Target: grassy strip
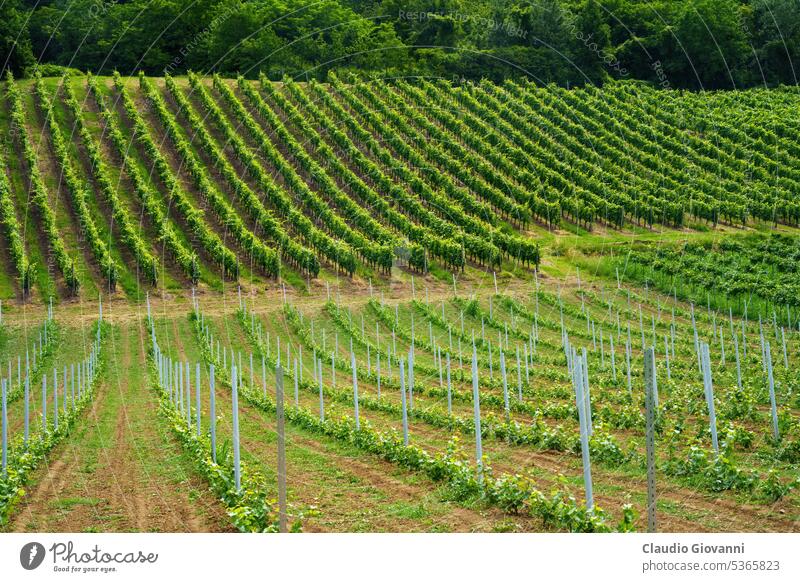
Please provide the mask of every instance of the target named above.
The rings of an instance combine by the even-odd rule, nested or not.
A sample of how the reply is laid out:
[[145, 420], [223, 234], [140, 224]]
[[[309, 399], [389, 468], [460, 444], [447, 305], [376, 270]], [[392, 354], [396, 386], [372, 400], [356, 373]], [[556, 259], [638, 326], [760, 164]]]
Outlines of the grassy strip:
[[[723, 453], [719, 458], [690, 442], [686, 457], [677, 457], [673, 446], [668, 439], [669, 457], [659, 468], [669, 476], [698, 489], [716, 492], [729, 490], [751, 494], [753, 500], [773, 501], [793, 490], [800, 482], [781, 482], [772, 470], [762, 479], [757, 472], [739, 468], [733, 456], [737, 434], [735, 430], [723, 445]], [[483, 438], [496, 438], [514, 445], [532, 445], [544, 450], [581, 452], [578, 435], [570, 434], [559, 426], [550, 429], [539, 417], [578, 418], [575, 405], [549, 404], [542, 409], [511, 399], [508, 406], [513, 410], [534, 415], [531, 424], [523, 425], [516, 422], [504, 422], [491, 414], [482, 421], [481, 431]], [[644, 467], [644, 458], [634, 450], [623, 451], [615, 438], [603, 428], [607, 426], [627, 429], [644, 427], [644, 420], [641, 412], [631, 405], [619, 407], [598, 407], [595, 413], [595, 429], [589, 443], [592, 459], [610, 468], [622, 466]], [[431, 425], [468, 435], [474, 435], [474, 422], [467, 418], [459, 418], [434, 409], [414, 409], [407, 412], [410, 418], [417, 418]], [[397, 415], [403, 414], [401, 408], [386, 401], [360, 396], [358, 404], [366, 409]], [[305, 342], [308, 338], [309, 331], [302, 326], [296, 309], [286, 305], [284, 311], [290, 324]], [[797, 455], [797, 441], [787, 441], [776, 453], [777, 457], [791, 462]], [[504, 398], [494, 394], [481, 394], [481, 404], [504, 411]], [[352, 403], [352, 392], [325, 388], [324, 395], [340, 402]], [[267, 354], [254, 330], [247, 328], [247, 318], [240, 312], [240, 321], [263, 356]], [[447, 397], [446, 390], [422, 386], [415, 383], [415, 391], [437, 397]], [[344, 328], [359, 336], [357, 331], [338, 310], [334, 305], [329, 303], [329, 311], [340, 318]], [[452, 398], [468, 402], [472, 401], [471, 392], [452, 390]], [[357, 366], [357, 377], [375, 382], [376, 376]], [[665, 415], [659, 414], [656, 428], [660, 436], [665, 433]], [[299, 379], [298, 385], [313, 392], [318, 389]], [[344, 360], [339, 367], [348, 372], [352, 371]], [[292, 378], [291, 370], [285, 373]], [[386, 385], [398, 389], [396, 385]]]
[[[552, 416], [577, 419], [577, 409], [572, 405], [553, 404], [541, 409], [524, 402], [509, 399], [509, 409], [530, 414], [532, 418], [531, 424], [521, 424], [516, 421], [503, 421], [490, 413], [481, 423], [481, 433], [484, 438], [495, 438], [513, 445], [532, 445], [544, 450], [580, 452], [579, 436], [569, 432], [559, 425], [552, 429], [541, 421], [541, 417]], [[430, 407], [425, 409], [415, 408], [407, 411], [409, 418], [416, 418], [436, 427], [459, 432], [465, 435], [475, 435], [474, 419], [459, 417]], [[598, 424], [590, 442], [593, 458], [613, 466], [618, 465], [626, 460], [626, 456], [613, 437], [607, 433]], [[365, 408], [399, 416], [403, 413], [400, 406], [387, 401], [361, 395], [358, 403]], [[273, 366], [275, 362], [268, 358], [265, 347], [252, 328], [248, 326], [248, 320], [241, 309], [237, 315], [250, 340], [261, 356]], [[483, 393], [480, 398], [480, 405], [504, 411], [504, 398], [500, 395]], [[422, 386], [415, 381], [414, 392], [440, 398], [448, 396], [446, 389]], [[345, 403], [352, 403], [352, 394], [346, 390], [337, 390], [327, 387], [323, 392], [333, 399]], [[287, 305], [284, 310], [288, 318], [301, 335], [309, 332], [300, 326], [297, 310]], [[451, 398], [462, 401], [472, 403], [472, 392], [451, 389]], [[357, 365], [356, 373], [359, 379], [374, 382], [378, 379], [376, 375]], [[318, 387], [298, 378], [298, 386], [315, 393]], [[396, 382], [385, 382], [381, 384], [399, 391], [400, 387]], [[340, 366], [345, 372], [352, 372], [344, 360]], [[287, 370], [286, 375], [293, 378], [291, 371]]]
[[[433, 481], [446, 483], [451, 488], [453, 500], [460, 502], [480, 500], [496, 506], [507, 512], [525, 514], [541, 518], [545, 528], [575, 532], [610, 532], [606, 514], [600, 509], [589, 511], [566, 492], [557, 490], [548, 495], [536, 489], [531, 479], [521, 475], [505, 475], [495, 479], [489, 465], [485, 463], [479, 473], [457, 448], [458, 439], [454, 438], [445, 454], [434, 455], [414, 445], [406, 445], [396, 431], [380, 432], [371, 427], [368, 421], [360, 422], [360, 428], [356, 428], [355, 420], [348, 417], [340, 419], [321, 419], [316, 415], [300, 407], [288, 407], [285, 411], [287, 421], [309, 431], [342, 441], [413, 471], [421, 472]], [[243, 381], [239, 393], [248, 404], [268, 414], [273, 414], [276, 409], [275, 401], [258, 389]], [[216, 366], [220, 364], [201, 326], [201, 319], [194, 311], [189, 316], [194, 325], [198, 342], [205, 361]], [[617, 528], [622, 531], [631, 531], [634, 517], [633, 510], [627, 506], [623, 509], [623, 520]], [[218, 380], [230, 387], [230, 378], [226, 370], [219, 368]]]
[[67, 191], [71, 197], [72, 205], [85, 239], [88, 244], [101, 272], [106, 279], [111, 290], [115, 289], [119, 274], [119, 266], [110, 254], [109, 248], [93, 218], [89, 206], [89, 198], [92, 194], [79, 174], [70, 156], [68, 143], [61, 130], [56, 119], [53, 101], [47, 93], [42, 78], [37, 76], [35, 83], [35, 93], [39, 100], [39, 104], [45, 125], [49, 130], [52, 149]]
[[[188, 427], [185, 414], [176, 407], [171, 400], [168, 392], [159, 384], [156, 363], [157, 343], [148, 347], [148, 365], [152, 387], [159, 397], [159, 412], [209, 485], [211, 490], [225, 506], [232, 523], [240, 532], [251, 533], [279, 532], [278, 516], [273, 501], [268, 498], [265, 477], [260, 473], [247, 467], [244, 463], [240, 463], [240, 490], [236, 490], [232, 456], [229, 449], [217, 451], [223, 458], [219, 463], [212, 459], [210, 434], [198, 435], [193, 425]], [[155, 338], [152, 319], [146, 319], [148, 334]], [[299, 520], [292, 524], [292, 531], [299, 531], [301, 524]]]
[[[44, 326], [48, 329], [45, 333], [47, 340], [44, 344], [39, 358], [30, 373], [30, 384], [31, 390], [36, 385], [41, 373], [44, 373], [45, 366], [48, 366], [52, 356], [56, 353], [61, 341], [59, 327], [55, 320], [50, 320], [49, 325], [46, 319]], [[7, 404], [9, 405], [24, 395], [24, 379], [18, 385], [7, 393]]]
[[62, 89], [64, 93], [64, 100], [72, 115], [74, 123], [89, 160], [92, 173], [99, 191], [104, 197], [112, 212], [113, 222], [117, 229], [120, 240], [129, 249], [147, 281], [155, 285], [157, 280], [158, 263], [150, 252], [139, 230], [135, 227], [133, 218], [123, 203], [118, 192], [118, 187], [114, 185], [105, 160], [100, 150], [99, 144], [86, 126], [82, 106], [77, 100], [68, 75], [65, 75], [62, 81]]
[[10, 184], [6, 173], [5, 148], [4, 144], [0, 141], [0, 224], [2, 224], [10, 256], [12, 260], [22, 292], [23, 297], [28, 295], [32, 282], [35, 277], [36, 266], [29, 261], [26, 251], [21, 228], [17, 216]]
[[57, 430], [50, 431], [46, 427], [34, 438], [29, 439], [27, 446], [23, 442], [23, 435], [17, 435], [10, 447], [6, 476], [0, 475], [0, 525], [5, 525], [12, 510], [25, 494], [25, 487], [32, 473], [51, 450], [68, 436], [83, 412], [93, 399], [95, 386], [101, 377], [104, 363], [100, 350], [108, 329], [106, 324], [98, 322], [95, 327], [99, 326], [100, 335], [94, 349], [97, 350], [97, 367], [81, 398], [71, 407], [59, 415], [59, 425]]
[[76, 273], [75, 262], [68, 252], [61, 236], [56, 220], [56, 216], [49, 202], [48, 194], [38, 162], [37, 154], [29, 137], [26, 128], [27, 122], [21, 95], [14, 81], [10, 71], [7, 71], [7, 95], [10, 103], [12, 125], [17, 128], [17, 133], [27, 166], [30, 189], [30, 197], [34, 204], [40, 217], [41, 225], [56, 263], [70, 291], [74, 296], [78, 293], [80, 282]]

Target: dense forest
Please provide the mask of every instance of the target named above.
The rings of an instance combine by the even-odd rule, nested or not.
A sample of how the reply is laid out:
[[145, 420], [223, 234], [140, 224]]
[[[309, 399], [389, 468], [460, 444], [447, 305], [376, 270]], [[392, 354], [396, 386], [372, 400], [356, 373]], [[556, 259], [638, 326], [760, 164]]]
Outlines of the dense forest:
[[467, 79], [525, 77], [540, 83], [572, 84], [599, 83], [612, 78], [642, 79], [662, 86], [700, 89], [796, 84], [800, 68], [800, 0], [146, 0], [3, 0], [0, 4], [0, 55], [16, 76], [30, 75], [38, 65], [44, 74], [66, 67], [99, 73], [144, 71], [152, 76], [191, 70], [256, 77], [260, 71], [274, 79], [287, 74], [295, 78], [324, 77], [329, 70], [354, 70], [385, 76], [422, 74]]

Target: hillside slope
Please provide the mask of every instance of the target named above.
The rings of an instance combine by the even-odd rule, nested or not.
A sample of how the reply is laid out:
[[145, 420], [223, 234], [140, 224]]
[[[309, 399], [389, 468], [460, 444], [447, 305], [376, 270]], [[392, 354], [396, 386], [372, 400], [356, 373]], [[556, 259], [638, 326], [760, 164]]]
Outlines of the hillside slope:
[[707, 93], [661, 91], [630, 83], [574, 90], [514, 83], [457, 85], [442, 81], [342, 81], [332, 75], [330, 84], [189, 78], [69, 78], [3, 83], [0, 128], [7, 137], [0, 145], [0, 223], [4, 297], [118, 293], [135, 300], [155, 284], [171, 290], [196, 285], [219, 289], [225, 280], [259, 286], [279, 281], [299, 287], [344, 275], [366, 280], [429, 270], [443, 280], [464, 269], [527, 270], [540, 262], [542, 234], [596, 229], [635, 233], [654, 226], [689, 231], [721, 226], [743, 228], [797, 224], [800, 214], [800, 124], [793, 118], [800, 96], [794, 89]]

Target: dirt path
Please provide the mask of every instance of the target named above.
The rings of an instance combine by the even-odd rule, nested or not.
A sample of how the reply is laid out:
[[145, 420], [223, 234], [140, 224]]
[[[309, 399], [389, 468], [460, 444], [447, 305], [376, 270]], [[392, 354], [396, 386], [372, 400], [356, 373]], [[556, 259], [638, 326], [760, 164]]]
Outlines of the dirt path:
[[[539, 521], [506, 516], [485, 507], [467, 509], [446, 500], [446, 489], [435, 483], [338, 442], [288, 426], [289, 497], [293, 512], [302, 512], [305, 531], [522, 531], [540, 528]], [[108, 448], [121, 458], [111, 459], [96, 479], [109, 489], [103, 500], [119, 510], [120, 529], [145, 529], [152, 526], [150, 513], [157, 513], [162, 530], [182, 525], [177, 531], [202, 529], [204, 520], [191, 513], [181, 513], [187, 504], [173, 500], [173, 490], [162, 487], [164, 480], [147, 472], [154, 471], [148, 456], [162, 454], [150, 441], [159, 439], [158, 427], [144, 426], [131, 429], [142, 417], [151, 423], [156, 418], [152, 396], [145, 390], [151, 410], [134, 408], [129, 390], [112, 383], [115, 391], [99, 396], [123, 402], [99, 401], [95, 415], [113, 404], [115, 413], [107, 432]], [[664, 531], [797, 531], [797, 499], [793, 494], [773, 504], [762, 504], [728, 492], [717, 494], [697, 490], [683, 481], [662, 477], [658, 483], [660, 529]], [[556, 486], [571, 491], [580, 502], [583, 489], [579, 456], [510, 445], [492, 437], [484, 440], [484, 451], [496, 474], [530, 472], [540, 490], [547, 492]], [[643, 529], [647, 487], [641, 468], [629, 465], [615, 468], [597, 462], [593, 467], [596, 502], [617, 521], [623, 504], [630, 503], [640, 512], [637, 527]], [[265, 475], [269, 487], [274, 487], [275, 447], [274, 418], [241, 403], [242, 459]], [[109, 301], [109, 309], [125, 321], [113, 355], [123, 381], [136, 381], [146, 387], [143, 370], [146, 337], [142, 328], [142, 308]], [[179, 360], [194, 363], [201, 358], [185, 304], [179, 300], [153, 300], [153, 312], [157, 314], [159, 342]], [[243, 354], [244, 373], [249, 376], [247, 335], [232, 313], [238, 302], [231, 294], [218, 298], [215, 308], [206, 312], [206, 320], [215, 331], [214, 337]], [[40, 479], [36, 493], [47, 499], [60, 495], [70, 482], [63, 475], [81, 474], [82, 450], [77, 460], [56, 455], [53, 472]], [[451, 432], [412, 418], [411, 441], [430, 451], [443, 452]], [[230, 391], [218, 385], [217, 395], [220, 447], [230, 440]], [[281, 334], [281, 346], [297, 340], [277, 310], [259, 303], [261, 309], [273, 309], [264, 316], [265, 330]], [[361, 409], [360, 415], [381, 430], [400, 427], [399, 415]], [[326, 417], [352, 416], [352, 406], [326, 400]], [[316, 412], [317, 394], [301, 390], [300, 405]], [[88, 516], [103, 507], [88, 495], [82, 509]], [[370, 382], [358, 382], [362, 393], [374, 395], [376, 389]], [[454, 409], [462, 416], [470, 416], [469, 406], [459, 402]], [[415, 404], [422, 409], [435, 399], [415, 396]], [[462, 435], [462, 449], [471, 454], [471, 437]], [[349, 375], [339, 372], [339, 389], [349, 385]], [[395, 404], [399, 397], [390, 390], [385, 396]], [[203, 394], [203, 410], [208, 411], [208, 394]], [[260, 363], [256, 361], [256, 382], [260, 383]], [[131, 489], [125, 488], [138, 479], [142, 483]], [[330, 371], [326, 365], [325, 376], [328, 384]], [[139, 493], [139, 487], [156, 500]], [[187, 495], [194, 495], [190, 482]]]
[[[788, 499], [772, 505], [744, 504], [731, 493], [712, 493], [695, 489], [669, 478], [659, 478], [660, 526], [661, 531], [797, 531], [796, 513], [789, 505]], [[559, 475], [567, 476], [570, 491], [580, 500], [583, 495], [580, 455], [550, 451], [539, 451], [532, 447], [510, 445], [496, 438], [486, 438], [483, 443], [483, 451], [496, 474], [531, 473], [542, 492], [559, 485]], [[632, 502], [638, 510], [644, 506], [647, 487], [644, 475], [632, 467], [611, 468], [597, 463], [592, 468], [595, 483], [595, 500], [617, 520], [623, 503]], [[411, 439], [414, 443], [434, 454], [441, 454], [446, 448], [452, 432], [413, 418], [410, 422]], [[401, 423], [398, 415], [375, 411], [362, 407], [360, 415], [378, 429], [401, 431]], [[240, 326], [230, 323], [223, 335], [237, 349], [241, 349], [246, 353], [250, 346]], [[352, 416], [352, 406], [339, 402], [328, 402], [329, 413], [337, 417], [341, 415]], [[303, 391], [300, 395], [301, 405], [309, 410], [317, 410], [316, 395]], [[375, 394], [375, 388], [368, 382], [359, 381], [359, 392]], [[462, 439], [462, 446], [467, 453], [471, 452], [472, 437], [459, 435]], [[415, 404], [423, 408], [431, 399], [415, 397]], [[637, 527], [644, 528], [646, 514], [640, 510]], [[343, 373], [339, 386], [346, 389], [349, 385], [349, 377]], [[387, 397], [396, 404], [396, 395], [388, 390]], [[470, 417], [472, 413], [464, 414], [465, 405], [458, 404], [463, 416]], [[270, 321], [266, 319], [268, 331], [276, 331]], [[282, 339], [295, 341], [295, 337], [288, 333]]]
[[[302, 523], [304, 531], [430, 532], [435, 531], [529, 531], [542, 528], [539, 520], [518, 516], [509, 516], [493, 508], [479, 507], [466, 508], [446, 500], [446, 489], [423, 476], [406, 470], [347, 445], [297, 428], [290, 424], [286, 426], [288, 494], [291, 514], [303, 513]], [[263, 473], [272, 494], [277, 494], [275, 475], [277, 451], [273, 417], [256, 410], [240, 399], [240, 438], [243, 462]], [[200, 355], [188, 321], [172, 319], [170, 337], [160, 325], [160, 342], [173, 348], [173, 355], [183, 361], [195, 362]], [[219, 383], [216, 393], [218, 451], [229, 447], [231, 428], [231, 393]], [[202, 409], [208, 411], [208, 394], [202, 394]]]
[[133, 323], [116, 328], [106, 344], [107, 364], [104, 381], [99, 388], [95, 402], [80, 425], [64, 445], [60, 446], [34, 478], [34, 485], [9, 527], [14, 531], [154, 531], [187, 532], [227, 531], [231, 528], [223, 507], [208, 490], [201, 478], [194, 473], [189, 461], [158, 418], [156, 402], [147, 385], [144, 347], [145, 335], [142, 325]]

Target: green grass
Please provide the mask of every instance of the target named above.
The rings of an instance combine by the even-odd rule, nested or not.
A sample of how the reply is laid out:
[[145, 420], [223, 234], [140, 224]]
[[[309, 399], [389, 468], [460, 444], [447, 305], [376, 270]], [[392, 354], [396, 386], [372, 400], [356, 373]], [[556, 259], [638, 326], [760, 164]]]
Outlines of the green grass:
[[[54, 107], [54, 114], [64, 136], [68, 140], [72, 164], [79, 178], [90, 190], [90, 194], [87, 199], [90, 215], [96, 226], [101, 239], [106, 242], [111, 256], [117, 264], [118, 270], [118, 283], [128, 298], [134, 301], [144, 300], [144, 295], [134, 273], [127, 265], [135, 265], [135, 261], [129, 256], [123, 255], [123, 251], [116, 237], [112, 235], [111, 225], [112, 225], [110, 208], [101, 208], [100, 200], [101, 196], [87, 165], [88, 161], [83, 150], [79, 145], [80, 138], [74, 125], [75, 121], [63, 100], [59, 97], [53, 99]], [[76, 98], [80, 104], [85, 96], [76, 91]], [[47, 88], [55, 92], [56, 86]]]
[[102, 504], [102, 499], [98, 498], [83, 498], [78, 497], [74, 498], [65, 498], [54, 500], [49, 504], [53, 509], [60, 510], [58, 509], [68, 510], [73, 507], [79, 505], [96, 506]]
[[[171, 218], [176, 225], [176, 233], [181, 242], [189, 249], [194, 248], [181, 224], [170, 211], [169, 201], [165, 199], [157, 181], [158, 179], [151, 167], [147, 164], [136, 146], [128, 148], [128, 159], [136, 166], [147, 181], [155, 196], [159, 198], [166, 211], [166, 215]], [[200, 281], [215, 291], [222, 291], [223, 285], [214, 268], [206, 261], [201, 253], [199, 257]], [[109, 78], [97, 78], [98, 91], [106, 97], [107, 104], [111, 106], [115, 103], [118, 97], [116, 93], [109, 85]], [[179, 290], [185, 288], [185, 283], [181, 283], [178, 279], [164, 275], [169, 272], [169, 267], [160, 271], [161, 286], [167, 289]], [[130, 141], [132, 132], [120, 101], [117, 105], [118, 125], [124, 137]], [[134, 197], [133, 192], [129, 193], [123, 188], [119, 194], [123, 197]], [[150, 227], [150, 239], [156, 239], [155, 234]], [[158, 249], [163, 257], [165, 250], [163, 246]], [[169, 259], [165, 257], [163, 264], [168, 267]], [[131, 200], [131, 204], [138, 208], [138, 204]]]
[[[33, 214], [34, 212], [29, 203], [27, 183], [22, 167], [20, 156], [16, 155], [16, 148], [11, 139], [7, 139], [6, 145], [9, 182], [16, 201], [18, 216], [29, 261], [37, 266], [34, 288], [38, 290], [42, 300], [56, 295], [56, 286], [49, 274], [43, 252], [40, 246], [39, 229]], [[0, 108], [0, 125], [5, 136], [10, 136], [10, 123], [7, 99], [4, 94]], [[3, 281], [7, 280], [8, 276], [3, 269], [4, 273], [0, 275], [0, 286], [5, 285]], [[17, 296], [17, 286], [14, 282], [14, 292], [9, 297]]]
[[49, 163], [55, 169], [58, 165], [52, 155], [47, 133], [41, 130], [41, 117], [32, 91], [22, 91], [22, 103], [25, 108], [27, 122], [30, 128], [29, 135], [33, 138], [34, 150], [38, 153], [40, 169], [43, 173], [43, 180], [50, 195], [49, 203], [55, 215], [56, 224], [60, 235], [69, 254], [75, 262], [75, 268], [81, 287], [81, 291], [87, 297], [96, 297], [98, 292], [93, 269], [89, 266], [86, 260], [86, 249], [80, 246], [77, 234], [79, 230], [73, 219], [66, 199], [69, 195], [65, 190], [61, 188], [58, 180], [59, 174], [57, 169], [55, 175], [45, 169]]
[[387, 511], [390, 515], [394, 515], [401, 518], [410, 519], [421, 519], [429, 517], [430, 511], [428, 507], [423, 503], [405, 502], [395, 503], [387, 506]]

